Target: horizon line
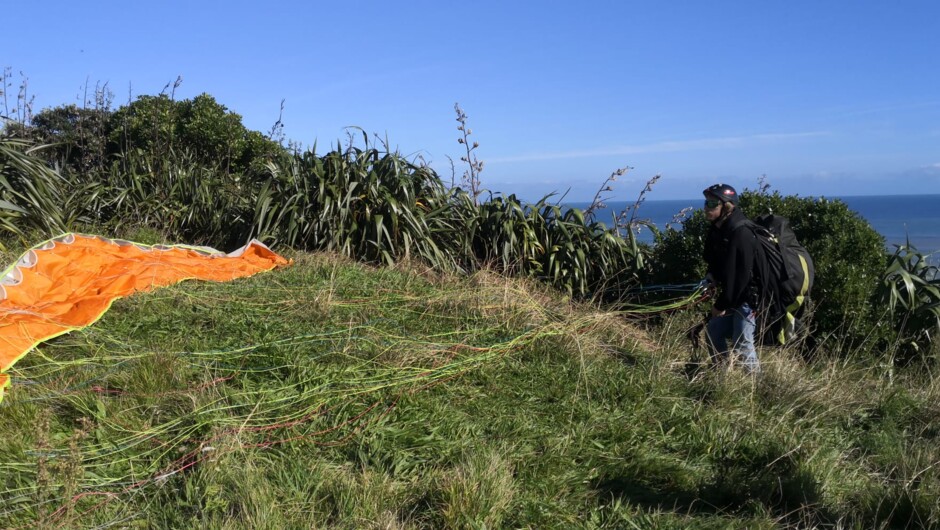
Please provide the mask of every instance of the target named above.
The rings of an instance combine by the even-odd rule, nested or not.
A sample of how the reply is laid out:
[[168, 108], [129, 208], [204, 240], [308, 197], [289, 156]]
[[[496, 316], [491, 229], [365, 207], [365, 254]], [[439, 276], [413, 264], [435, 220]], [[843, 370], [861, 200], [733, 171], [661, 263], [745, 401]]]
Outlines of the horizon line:
[[534, 161], [580, 158], [599, 156], [610, 156], [664, 152], [674, 152], [688, 150], [715, 149], [724, 149], [739, 146], [748, 142], [759, 141], [772, 141], [821, 136], [832, 134], [828, 131], [809, 131], [792, 133], [765, 133], [743, 136], [735, 136], [659, 142], [649, 144], [617, 146], [618, 147], [547, 153], [532, 153], [490, 158], [486, 162], [495, 163]]

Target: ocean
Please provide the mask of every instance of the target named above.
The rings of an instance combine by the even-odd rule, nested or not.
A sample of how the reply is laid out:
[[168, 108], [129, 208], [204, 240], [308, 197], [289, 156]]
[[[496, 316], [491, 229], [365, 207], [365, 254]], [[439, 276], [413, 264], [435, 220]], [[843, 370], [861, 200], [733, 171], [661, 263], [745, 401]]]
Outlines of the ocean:
[[[893, 251], [896, 244], [905, 244], [906, 238], [922, 254], [932, 254], [930, 262], [937, 263], [940, 259], [940, 194], [922, 195], [854, 196], [826, 197], [841, 200], [850, 208], [871, 224], [874, 229], [886, 238], [886, 250]], [[701, 208], [703, 199], [688, 200], [646, 200], [639, 208], [636, 218], [649, 220], [662, 230], [681, 209], [689, 207]], [[599, 212], [597, 219], [608, 223], [613, 212], [619, 212], [628, 206], [632, 206], [633, 202], [615, 201], [607, 201], [607, 207]], [[652, 235], [647, 229], [638, 234], [641, 241], [652, 242]], [[575, 203], [570, 206], [585, 208], [589, 203]]]

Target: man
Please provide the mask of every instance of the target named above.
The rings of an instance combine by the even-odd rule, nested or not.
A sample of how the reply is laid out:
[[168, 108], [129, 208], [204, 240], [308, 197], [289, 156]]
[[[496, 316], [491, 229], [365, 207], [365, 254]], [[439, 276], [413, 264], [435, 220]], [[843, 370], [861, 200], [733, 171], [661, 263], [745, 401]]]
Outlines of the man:
[[[705, 198], [704, 215], [711, 224], [704, 250], [704, 257], [708, 267], [707, 279], [717, 291], [706, 330], [709, 341], [713, 349], [713, 360], [719, 364], [727, 364], [731, 359], [732, 352], [741, 361], [746, 372], [755, 374], [760, 372], [760, 365], [755, 348], [756, 311], [761, 308], [761, 296], [758, 278], [767, 274], [765, 267], [766, 260], [760, 258], [764, 251], [753, 230], [749, 229], [750, 221], [738, 208], [738, 194], [734, 188], [726, 184], [716, 184], [702, 191]], [[731, 341], [730, 349], [727, 342], [728, 337]]]

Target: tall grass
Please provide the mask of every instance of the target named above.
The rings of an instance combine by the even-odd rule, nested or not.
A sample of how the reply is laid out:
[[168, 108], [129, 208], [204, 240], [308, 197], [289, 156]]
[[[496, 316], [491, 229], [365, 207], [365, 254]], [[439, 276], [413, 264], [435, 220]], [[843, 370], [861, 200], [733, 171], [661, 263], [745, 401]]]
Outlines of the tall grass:
[[[647, 336], [615, 314], [572, 304], [538, 285], [480, 271], [469, 278], [433, 275], [419, 267], [369, 268], [335, 254], [296, 255], [293, 268], [227, 284], [185, 284], [119, 301], [96, 326], [51, 340], [16, 364], [12, 388], [0, 407], [0, 517], [7, 526], [83, 527], [147, 525], [161, 527], [469, 528], [474, 527], [576, 528], [895, 528], [940, 525], [940, 476], [936, 470], [939, 386], [931, 375], [827, 357], [805, 366], [795, 352], [762, 349], [763, 379], [706, 370], [689, 377], [683, 368], [691, 353], [683, 343]], [[693, 315], [679, 312], [673, 316], [679, 329]]]

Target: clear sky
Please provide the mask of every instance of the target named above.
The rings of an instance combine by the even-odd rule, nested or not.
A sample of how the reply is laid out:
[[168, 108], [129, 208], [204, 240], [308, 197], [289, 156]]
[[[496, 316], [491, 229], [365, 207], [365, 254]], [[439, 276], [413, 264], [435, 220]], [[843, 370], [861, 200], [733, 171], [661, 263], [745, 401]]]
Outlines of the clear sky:
[[634, 168], [615, 183], [612, 200], [633, 200], [651, 176], [662, 175], [649, 199], [693, 198], [714, 181], [755, 189], [762, 174], [781, 193], [806, 195], [940, 193], [940, 0], [641, 1], [356, 1], [87, 1], [2, 1], [4, 43], [0, 66], [13, 69], [11, 97], [24, 74], [36, 109], [81, 102], [85, 85], [108, 83], [118, 106], [139, 95], [157, 94], [180, 76], [177, 100], [207, 92], [240, 116], [247, 127], [266, 133], [277, 119], [282, 99], [286, 137], [321, 152], [346, 137], [346, 126], [357, 126], [386, 138], [406, 156], [423, 156], [449, 183], [452, 173], [448, 155], [460, 166], [454, 103], [465, 109], [485, 167], [481, 177], [485, 188], [534, 200], [549, 192], [568, 192], [567, 200], [589, 200], [608, 175], [622, 166]]

